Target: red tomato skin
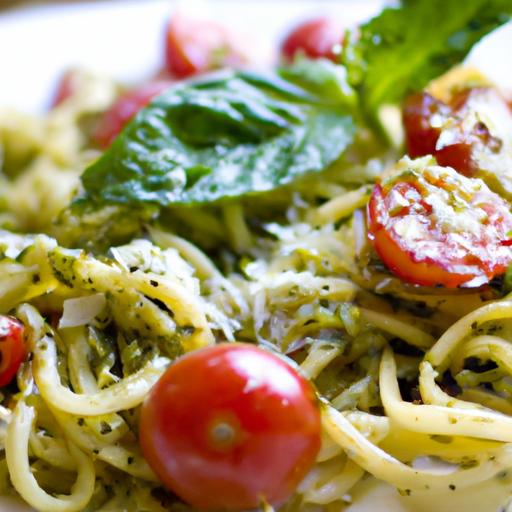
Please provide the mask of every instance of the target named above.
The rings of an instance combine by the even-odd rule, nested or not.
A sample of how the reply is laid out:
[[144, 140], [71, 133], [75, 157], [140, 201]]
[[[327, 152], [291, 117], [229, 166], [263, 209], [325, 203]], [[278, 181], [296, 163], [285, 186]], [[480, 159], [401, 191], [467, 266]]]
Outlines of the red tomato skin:
[[285, 61], [292, 61], [294, 57], [298, 52], [302, 52], [306, 56], [314, 59], [323, 57], [334, 61], [338, 58], [335, 49], [336, 45], [341, 45], [345, 28], [341, 23], [329, 18], [321, 17], [304, 22], [293, 29], [285, 38], [281, 46], [281, 55]]
[[20, 366], [27, 354], [25, 343], [23, 338], [24, 332], [24, 325], [16, 319], [5, 315], [0, 315], [0, 387], [8, 385], [14, 378]]
[[[462, 90], [454, 94], [449, 103], [444, 103], [425, 92], [412, 95], [405, 101], [403, 109], [403, 117], [406, 147], [409, 156], [416, 157], [432, 154], [441, 166], [451, 167], [466, 176], [471, 177], [477, 175], [480, 170], [478, 155], [484, 152], [498, 152], [501, 148], [501, 141], [492, 135], [484, 122], [477, 123], [468, 128], [464, 121], [471, 115], [473, 110], [483, 101], [493, 102], [510, 112], [507, 103], [496, 90], [486, 87], [476, 87]], [[441, 137], [442, 133], [447, 136], [443, 142]]]
[[156, 81], [150, 82], [136, 89], [129, 91], [118, 98], [112, 105], [103, 115], [97, 125], [92, 136], [93, 141], [101, 148], [105, 149], [110, 146], [113, 141], [125, 126], [135, 115], [138, 111], [144, 107], [157, 95], [172, 85], [171, 81]]
[[478, 165], [473, 157], [473, 144], [470, 138], [461, 134], [456, 141], [437, 150], [433, 153], [439, 165], [453, 168], [462, 174], [468, 177], [472, 177], [476, 175], [478, 171]]
[[477, 122], [468, 129], [463, 128], [465, 120], [477, 111], [482, 102], [493, 103], [505, 112], [509, 113], [509, 120], [512, 114], [505, 100], [495, 89], [487, 87], [477, 87], [462, 90], [455, 94], [449, 102], [453, 113], [452, 115], [459, 123], [452, 132], [453, 141], [447, 144], [441, 144], [436, 153], [436, 158], [441, 165], [450, 166], [466, 176], [473, 176], [477, 174], [480, 168], [478, 155], [484, 152], [498, 153], [502, 147], [502, 140], [492, 135], [485, 123]]
[[[478, 208], [481, 212], [485, 212], [486, 220], [482, 221], [480, 232], [472, 233], [460, 231], [448, 232], [438, 225], [436, 218], [425, 192], [414, 182], [408, 182], [409, 177], [404, 177], [404, 181], [398, 181], [385, 187], [379, 183], [375, 186], [370, 199], [367, 212], [369, 237], [378, 255], [388, 268], [405, 282], [423, 286], [441, 286], [452, 288], [476, 281], [481, 285], [504, 272], [512, 261], [512, 251], [506, 248], [512, 226], [512, 215], [506, 202], [482, 184], [483, 188], [470, 198], [467, 208]], [[412, 239], [403, 236], [395, 229], [397, 220], [408, 217], [418, 219], [427, 231], [426, 238]], [[391, 212], [392, 205], [391, 198], [394, 192], [409, 198], [410, 206], [404, 206], [399, 210]], [[430, 185], [448, 190], [456, 188], [455, 171], [447, 168], [449, 182], [441, 181]], [[468, 179], [460, 176], [459, 181]]]
[[406, 100], [403, 107], [403, 120], [405, 131], [405, 141], [408, 155], [414, 158], [435, 153], [437, 141], [441, 133], [442, 123], [446, 120], [450, 113], [449, 107], [426, 92], [422, 92], [409, 96]]
[[247, 58], [234, 36], [228, 29], [219, 24], [209, 20], [191, 18], [177, 11], [171, 18], [167, 27], [165, 39], [165, 62], [166, 68], [170, 75], [180, 79], [185, 78], [223, 67], [240, 67], [247, 63]]
[[[271, 504], [280, 504], [288, 498], [313, 464], [320, 447], [321, 426], [319, 409], [310, 384], [276, 356], [251, 345], [239, 343], [226, 343], [192, 352], [181, 358], [171, 366], [151, 391], [143, 406], [140, 426], [141, 444], [144, 455], [155, 472], [166, 486], [191, 505], [201, 509], [239, 510], [257, 508], [263, 497]], [[225, 421], [234, 428], [234, 441], [228, 446], [222, 446], [211, 440], [211, 427], [219, 421]]]
[[405, 250], [389, 231], [384, 228], [382, 220], [386, 216], [384, 195], [381, 185], [377, 184], [374, 188], [368, 207], [369, 230], [370, 236], [376, 251], [383, 262], [393, 273], [400, 277], [403, 281], [422, 286], [430, 286], [443, 285], [450, 288], [458, 287], [469, 279], [467, 275], [447, 271], [431, 262], [421, 261], [415, 261], [414, 252]]

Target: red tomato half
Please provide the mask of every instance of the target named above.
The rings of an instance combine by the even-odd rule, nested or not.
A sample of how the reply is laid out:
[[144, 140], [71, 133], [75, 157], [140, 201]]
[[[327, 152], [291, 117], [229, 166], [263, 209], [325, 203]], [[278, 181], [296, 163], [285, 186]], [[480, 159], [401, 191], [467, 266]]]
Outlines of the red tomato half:
[[509, 140], [512, 136], [512, 114], [505, 100], [496, 89], [488, 87], [482, 87], [462, 90], [451, 99], [450, 106], [453, 111], [453, 120], [458, 120], [445, 128], [438, 143], [436, 158], [441, 165], [451, 166], [466, 176], [473, 176], [481, 170], [493, 171], [492, 166], [493, 155], [498, 156], [503, 148], [505, 140]]
[[405, 281], [418, 285], [456, 287], [461, 285], [479, 286], [505, 271], [512, 259], [512, 250], [507, 244], [512, 226], [512, 215], [506, 202], [493, 192], [479, 179], [466, 178], [452, 169], [431, 165], [426, 158], [410, 162], [409, 168], [398, 174], [391, 176], [375, 186], [368, 207], [369, 233], [378, 254], [389, 269]]
[[341, 45], [346, 27], [336, 20], [329, 18], [323, 17], [304, 22], [292, 30], [282, 43], [281, 49], [281, 53], [284, 59], [291, 62], [297, 53], [301, 52], [306, 56], [312, 58], [317, 58], [324, 57], [335, 61], [337, 56], [336, 47]]
[[319, 410], [310, 384], [277, 356], [251, 345], [239, 343], [226, 343], [192, 352], [179, 359], [170, 367], [151, 391], [142, 408], [140, 428], [141, 443], [144, 455], [155, 472], [166, 486], [191, 505], [201, 509], [241, 510], [259, 507], [263, 498], [273, 504], [279, 504], [287, 499], [312, 466], [319, 450], [321, 426]]
[[174, 77], [183, 78], [215, 69], [226, 67], [240, 67], [247, 64], [247, 58], [239, 42], [237, 42], [233, 33], [221, 25], [210, 20], [190, 18], [181, 12], [176, 12], [172, 17], [167, 28], [165, 46], [165, 59], [167, 71]]
[[103, 148], [107, 148], [113, 141], [123, 128], [133, 117], [137, 112], [149, 103], [151, 99], [166, 89], [171, 85], [171, 81], [154, 81], [133, 90], [129, 91], [118, 98], [108, 110], [104, 113], [97, 126], [92, 136], [94, 142]]
[[409, 96], [406, 100], [403, 107], [403, 120], [405, 131], [405, 139], [408, 155], [413, 158], [435, 153], [437, 141], [440, 135], [443, 126], [450, 115], [451, 111], [448, 106], [435, 98], [427, 92], [422, 92]]
[[23, 324], [16, 319], [5, 315], [0, 315], [0, 387], [8, 385], [12, 380], [16, 374], [27, 353], [23, 337], [24, 329]]
[[408, 98], [404, 104], [403, 113], [406, 146], [409, 156], [414, 157], [430, 154], [434, 155], [440, 165], [452, 167], [466, 176], [475, 176], [480, 170], [493, 171], [487, 168], [494, 155], [498, 157], [503, 145], [503, 140], [510, 138], [512, 129], [512, 111], [496, 89], [486, 87], [463, 89], [453, 96], [449, 104], [444, 103], [425, 92], [416, 94]]

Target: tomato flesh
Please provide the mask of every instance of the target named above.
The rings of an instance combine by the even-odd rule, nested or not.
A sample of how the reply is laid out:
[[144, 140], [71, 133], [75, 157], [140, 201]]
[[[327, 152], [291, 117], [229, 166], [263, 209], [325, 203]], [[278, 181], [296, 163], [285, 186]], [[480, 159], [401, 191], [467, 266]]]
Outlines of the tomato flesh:
[[95, 143], [102, 148], [107, 148], [113, 141], [123, 128], [135, 115], [138, 111], [144, 107], [157, 95], [169, 87], [172, 82], [163, 80], [148, 83], [136, 89], [130, 91], [124, 94], [116, 100], [113, 104], [103, 115], [97, 125], [92, 136]]
[[165, 485], [192, 506], [202, 509], [240, 510], [259, 507], [263, 499], [275, 505], [285, 501], [310, 469], [319, 450], [321, 427], [319, 410], [310, 384], [277, 356], [251, 345], [239, 343], [226, 343], [192, 352], [179, 359], [170, 367], [151, 391], [142, 408], [140, 428], [140, 436], [143, 452], [150, 465]]
[[292, 61], [296, 54], [300, 52], [306, 56], [314, 59], [322, 57], [335, 61], [337, 57], [337, 48], [340, 47], [343, 40], [344, 31], [346, 27], [336, 20], [329, 18], [322, 17], [306, 21], [293, 29], [284, 40], [281, 47], [281, 55], [285, 61]]
[[425, 158], [414, 161], [404, 159], [407, 168], [401, 172], [393, 175], [374, 187], [368, 207], [369, 235], [379, 256], [389, 269], [403, 280], [417, 285], [454, 287], [461, 286], [480, 286], [505, 271], [512, 259], [512, 250], [507, 244], [512, 226], [512, 215], [506, 202], [493, 192], [479, 179], [466, 178], [452, 169], [436, 166], [434, 161]]
[[184, 78], [222, 67], [241, 67], [247, 63], [247, 58], [239, 43], [235, 39], [234, 34], [221, 25], [210, 20], [192, 18], [177, 11], [172, 17], [167, 27], [165, 45], [165, 62], [167, 71], [176, 78]]
[[12, 380], [16, 374], [27, 353], [23, 337], [24, 331], [24, 325], [16, 319], [12, 317], [1, 315], [0, 318], [0, 387], [8, 385]]

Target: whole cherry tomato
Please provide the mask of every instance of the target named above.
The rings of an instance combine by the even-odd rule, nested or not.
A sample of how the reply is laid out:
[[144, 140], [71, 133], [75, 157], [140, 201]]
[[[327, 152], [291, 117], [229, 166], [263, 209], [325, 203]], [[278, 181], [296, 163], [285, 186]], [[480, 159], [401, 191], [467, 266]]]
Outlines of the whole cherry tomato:
[[23, 337], [24, 331], [24, 325], [16, 319], [5, 315], [0, 315], [0, 387], [8, 385], [12, 380], [16, 374], [27, 353]]
[[142, 408], [140, 427], [140, 438], [144, 455], [157, 475], [168, 488], [194, 507], [204, 509], [239, 510], [259, 507], [263, 499], [272, 504], [279, 504], [287, 499], [312, 466], [320, 446], [321, 423], [319, 411], [311, 385], [293, 369], [276, 356], [255, 346], [239, 343], [225, 343], [188, 353], [172, 364], [151, 391]]
[[306, 57], [315, 58], [324, 57], [335, 61], [337, 56], [336, 47], [341, 45], [346, 27], [337, 20], [325, 17], [321, 17], [304, 22], [293, 29], [284, 40], [281, 47], [281, 54], [285, 61], [292, 61], [297, 53], [302, 52]]
[[102, 148], [108, 147], [126, 124], [132, 119], [137, 112], [148, 104], [153, 98], [171, 85], [171, 81], [156, 81], [147, 83], [120, 96], [104, 114], [99, 121], [92, 135], [94, 142]]
[[226, 67], [241, 67], [247, 63], [248, 58], [233, 33], [223, 26], [210, 20], [193, 18], [181, 12], [176, 12], [171, 18], [166, 31], [165, 50], [165, 59], [167, 71], [176, 78], [184, 78], [211, 70]]
[[479, 179], [467, 178], [448, 167], [438, 167], [424, 158], [416, 161], [404, 161], [407, 168], [389, 177], [375, 186], [368, 207], [369, 235], [377, 252], [388, 268], [403, 280], [417, 285], [455, 287], [462, 285], [480, 286], [505, 271], [512, 260], [512, 250], [509, 246], [509, 234], [512, 229], [512, 215], [506, 202], [493, 192]]

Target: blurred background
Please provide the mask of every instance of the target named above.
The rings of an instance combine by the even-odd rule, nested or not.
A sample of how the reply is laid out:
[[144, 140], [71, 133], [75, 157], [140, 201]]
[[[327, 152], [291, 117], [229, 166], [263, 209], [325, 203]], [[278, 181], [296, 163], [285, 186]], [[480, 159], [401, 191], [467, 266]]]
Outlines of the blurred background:
[[[170, 18], [177, 9], [185, 9], [236, 30], [251, 53], [253, 67], [267, 67], [277, 60], [279, 49], [284, 37], [302, 21], [321, 16], [339, 20], [347, 27], [355, 25], [375, 14], [388, 0], [39, 0], [0, 0], [0, 68], [2, 72], [0, 83], [0, 106], [6, 105], [29, 112], [44, 111], [48, 106], [49, 98], [59, 78], [66, 69], [78, 67], [113, 78], [129, 86], [158, 75], [163, 65], [164, 34]], [[491, 78], [512, 89], [512, 75], [504, 62], [509, 62], [512, 32], [510, 25], [499, 30], [472, 52], [470, 59], [478, 64]]]
[[7, 105], [26, 111], [42, 111], [48, 104], [48, 95], [55, 87], [55, 82], [65, 69], [79, 67], [109, 76], [129, 85], [155, 75], [162, 66], [164, 33], [168, 21], [176, 9], [184, 9], [193, 16], [206, 17], [236, 30], [251, 54], [251, 60], [256, 68], [267, 67], [277, 60], [280, 43], [287, 32], [302, 21], [319, 16], [339, 18], [346, 27], [360, 22], [377, 12], [384, 0], [160, 0], [94, 0], [84, 1], [0, 0], [0, 67], [2, 74], [0, 85], [0, 105]]
[[[55, 4], [59, 5], [68, 4], [79, 2], [86, 3], [99, 3], [105, 0], [0, 0], [0, 11], [16, 8], [38, 5], [51, 4]], [[332, 0], [316, 0], [316, 3], [322, 4], [323, 3], [332, 3]], [[295, 0], [295, 3], [308, 3], [307, 0]], [[359, 0], [360, 3], [364, 3], [372, 0]], [[122, 2], [125, 0], [110, 0], [113, 1]], [[238, 2], [247, 2], [247, 0], [238, 0]], [[141, 4], [148, 0], [140, 0]], [[276, 2], [283, 1], [288, 1], [286, 0], [275, 0]], [[169, 0], [169, 3], [174, 3], [173, 0]], [[342, 3], [347, 0], [338, 0]], [[234, 4], [237, 0], [231, 0]]]
[[[0, 0], [0, 11], [15, 8], [37, 5], [48, 4], [68, 4], [78, 0]], [[88, 0], [89, 3], [102, 0]]]

